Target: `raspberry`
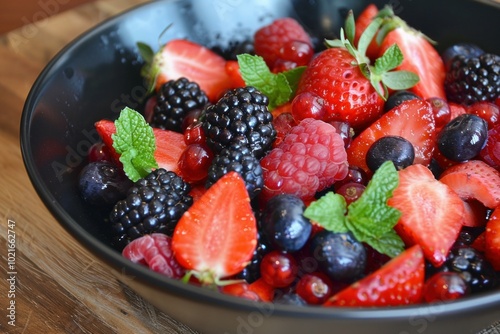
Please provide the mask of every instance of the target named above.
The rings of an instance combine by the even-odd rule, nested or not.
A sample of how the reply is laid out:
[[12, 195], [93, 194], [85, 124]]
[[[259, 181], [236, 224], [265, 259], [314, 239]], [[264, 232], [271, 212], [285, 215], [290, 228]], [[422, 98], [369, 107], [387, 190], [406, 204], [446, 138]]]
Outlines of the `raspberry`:
[[[282, 18], [274, 21], [270, 24], [259, 29], [254, 36], [254, 45], [255, 53], [263, 57], [269, 67], [272, 69], [277, 61], [291, 61], [297, 63], [298, 66], [307, 65], [313, 54], [313, 49], [311, 40], [309, 36], [298, 22], [291, 18]], [[295, 49], [289, 45], [294, 42], [302, 42], [306, 45], [301, 45], [301, 49], [294, 52], [286, 52], [287, 49]], [[303, 51], [309, 47], [308, 51]]]
[[159, 233], [153, 233], [150, 235], [145, 235], [132, 241], [123, 249], [122, 254], [125, 257], [135, 263], [139, 263], [147, 266], [154, 271], [165, 275], [169, 277], [178, 279], [184, 276], [185, 271], [182, 267], [176, 260], [174, 254], [171, 249], [171, 238], [165, 234]]
[[261, 162], [264, 178], [264, 187], [261, 193], [261, 200], [267, 200], [276, 195], [283, 193], [294, 194], [305, 202], [313, 199], [315, 193], [332, 185], [335, 181], [343, 179], [348, 173], [347, 155], [344, 146], [343, 139], [333, 126], [323, 121], [309, 118], [302, 121], [287, 134], [280, 145], [273, 149]]

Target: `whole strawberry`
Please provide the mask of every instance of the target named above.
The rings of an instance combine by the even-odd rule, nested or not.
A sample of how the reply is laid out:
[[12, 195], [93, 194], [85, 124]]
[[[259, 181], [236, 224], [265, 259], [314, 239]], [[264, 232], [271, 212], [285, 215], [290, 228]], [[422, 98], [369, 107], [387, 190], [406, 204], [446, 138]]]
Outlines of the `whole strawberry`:
[[343, 179], [347, 174], [348, 170], [347, 157], [342, 137], [333, 126], [323, 121], [309, 118], [301, 121], [297, 126], [293, 127], [280, 144], [261, 160], [264, 178], [264, 186], [260, 196], [261, 200], [266, 201], [276, 195], [285, 193], [295, 195], [305, 201], [311, 201], [316, 193], [330, 186], [337, 180]]
[[[341, 31], [341, 40], [327, 41], [328, 48], [312, 60], [302, 77], [297, 90], [297, 96], [294, 101], [299, 101], [301, 94], [307, 93], [321, 100], [323, 107], [321, 112], [316, 113], [316, 118], [320, 118], [326, 121], [334, 121], [338, 120], [348, 122], [354, 129], [360, 129], [377, 119], [383, 112], [384, 101], [388, 95], [388, 89], [406, 89], [412, 86], [418, 81], [418, 77], [413, 73], [405, 71], [391, 71], [402, 63], [404, 57], [396, 44], [391, 47], [371, 66], [369, 58], [365, 55], [368, 47], [379, 28], [383, 22], [383, 18], [375, 18], [365, 30], [359, 39], [358, 48], [353, 45], [355, 30], [355, 25], [352, 12], [350, 12], [346, 21], [346, 29]], [[295, 118], [301, 119], [311, 114], [303, 108], [303, 103], [292, 103], [292, 110]]]

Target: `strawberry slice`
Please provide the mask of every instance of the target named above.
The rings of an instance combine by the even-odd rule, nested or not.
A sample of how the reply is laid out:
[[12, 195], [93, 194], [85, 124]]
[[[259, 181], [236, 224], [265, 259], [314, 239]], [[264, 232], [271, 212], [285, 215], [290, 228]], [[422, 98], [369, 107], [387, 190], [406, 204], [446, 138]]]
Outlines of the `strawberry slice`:
[[496, 271], [500, 271], [500, 206], [493, 211], [493, 212], [486, 225], [486, 228], [484, 234], [484, 250], [486, 259], [490, 261]]
[[366, 173], [372, 174], [366, 163], [366, 155], [370, 147], [376, 140], [388, 135], [400, 136], [411, 142], [415, 150], [415, 155], [414, 164], [420, 164], [427, 165], [431, 160], [435, 144], [434, 143], [436, 134], [435, 129], [435, 125], [432, 108], [428, 102], [417, 99], [406, 101], [384, 114], [356, 137], [354, 139], [347, 150], [349, 164], [362, 168]]
[[[156, 161], [159, 167], [177, 173], [179, 173], [178, 161], [187, 145], [186, 145], [182, 134], [172, 131], [153, 128], [153, 130], [156, 140], [156, 149], [154, 155]], [[107, 120], [101, 120], [95, 123], [95, 127], [99, 135], [108, 149], [114, 162], [121, 167], [121, 163], [119, 159], [120, 155], [114, 150], [112, 135], [117, 132], [114, 122]]]
[[177, 260], [185, 269], [193, 271], [203, 284], [211, 284], [219, 282], [219, 279], [233, 275], [241, 271], [251, 259], [257, 243], [257, 233], [256, 220], [250, 204], [250, 199], [244, 181], [238, 173], [230, 172], [221, 178], [204, 193], [188, 210], [181, 218], [177, 224], [173, 234], [172, 247]]
[[444, 64], [438, 52], [423, 34], [407, 27], [406, 24], [389, 32], [384, 39], [380, 47], [380, 51], [379, 55], [382, 55], [388, 48], [394, 44], [398, 45], [403, 55], [404, 59], [401, 65], [396, 68], [399, 70], [406, 70], [415, 73], [419, 76], [420, 80], [414, 87], [410, 88], [410, 90], [424, 99], [434, 97], [438, 97], [446, 100], [446, 95], [444, 89], [444, 82], [446, 74]]
[[399, 172], [400, 183], [393, 193], [393, 197], [388, 200], [388, 204], [402, 212], [402, 216], [394, 228], [408, 247], [418, 243], [422, 248], [425, 256], [434, 266], [438, 267], [444, 262], [449, 251], [459, 234], [462, 224], [462, 218], [464, 210], [464, 205], [462, 200], [451, 188], [435, 179], [433, 174], [427, 167], [418, 164], [409, 166]]
[[226, 71], [226, 60], [222, 57], [211, 50], [201, 45], [188, 40], [178, 39], [174, 39], [170, 41], [155, 55], [149, 76], [156, 78], [154, 86], [157, 91], [166, 81], [175, 80], [184, 77], [191, 81], [196, 82], [205, 93], [211, 102], [216, 102], [223, 93], [234, 85], [233, 81]]
[[500, 205], [500, 172], [481, 160], [471, 160], [466, 162], [460, 163], [453, 166], [444, 171], [439, 180], [450, 187], [464, 200], [477, 200], [487, 207], [493, 209]]
[[415, 245], [391, 260], [379, 269], [341, 291], [333, 296], [323, 305], [328, 306], [393, 306], [414, 304], [422, 301], [422, 293], [424, 282], [424, 259], [422, 250], [419, 245]]

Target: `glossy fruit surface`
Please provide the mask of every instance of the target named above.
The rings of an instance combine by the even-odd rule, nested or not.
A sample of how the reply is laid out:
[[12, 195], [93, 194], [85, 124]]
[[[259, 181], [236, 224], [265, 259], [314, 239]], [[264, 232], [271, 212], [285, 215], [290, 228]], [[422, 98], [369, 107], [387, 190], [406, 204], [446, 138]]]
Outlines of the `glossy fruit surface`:
[[371, 171], [374, 172], [386, 161], [392, 161], [397, 169], [403, 169], [413, 164], [415, 157], [415, 151], [412, 144], [406, 139], [400, 136], [385, 136], [376, 140], [370, 147], [367, 153], [366, 162]]

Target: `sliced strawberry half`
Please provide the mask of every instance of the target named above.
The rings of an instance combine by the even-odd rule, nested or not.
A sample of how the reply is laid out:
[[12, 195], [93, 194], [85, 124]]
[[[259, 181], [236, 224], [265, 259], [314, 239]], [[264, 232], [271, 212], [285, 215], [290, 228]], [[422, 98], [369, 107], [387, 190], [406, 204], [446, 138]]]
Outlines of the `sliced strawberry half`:
[[404, 59], [402, 63], [397, 69], [400, 70], [406, 70], [415, 73], [419, 76], [420, 80], [415, 86], [408, 89], [424, 99], [434, 97], [438, 97], [446, 100], [446, 95], [444, 89], [444, 82], [446, 74], [444, 64], [440, 55], [434, 47], [423, 34], [404, 25], [397, 28], [388, 33], [380, 46], [379, 55], [382, 55], [388, 48], [394, 44], [398, 45], [403, 55]]
[[466, 162], [460, 163], [453, 166], [444, 171], [439, 180], [450, 187], [464, 200], [476, 200], [480, 202], [488, 208], [493, 209], [500, 205], [500, 172], [481, 160], [471, 160]]
[[436, 135], [434, 118], [432, 108], [428, 102], [421, 100], [409, 100], [402, 103], [383, 115], [376, 121], [357, 136], [354, 139], [347, 150], [349, 164], [362, 168], [366, 173], [372, 174], [366, 163], [366, 155], [369, 149], [374, 142], [382, 137], [391, 135], [396, 136], [400, 136], [411, 142], [415, 150], [415, 155], [414, 164], [420, 164], [427, 165], [431, 160], [435, 144], [434, 145]]
[[186, 211], [177, 224], [173, 234], [172, 247], [177, 260], [185, 269], [190, 270], [205, 284], [217, 283], [219, 279], [231, 276], [241, 271], [251, 259], [257, 243], [257, 233], [256, 220], [250, 204], [250, 199], [244, 181], [238, 173], [230, 172], [221, 178], [213, 185]]
[[494, 210], [486, 225], [486, 228], [484, 234], [484, 248], [485, 256], [491, 263], [496, 271], [500, 271], [500, 206]]
[[458, 236], [462, 225], [462, 218], [464, 210], [464, 205], [462, 200], [451, 188], [435, 179], [431, 171], [425, 166], [416, 164], [399, 171], [399, 185], [394, 191], [393, 196], [388, 200], [388, 204], [402, 212], [402, 216], [396, 225], [395, 229], [407, 246], [417, 244], [421, 246], [425, 256], [434, 266], [438, 267], [445, 261], [448, 253]]
[[415, 245], [388, 262], [380, 268], [357, 282], [342, 290], [333, 296], [323, 305], [326, 306], [362, 306], [366, 307], [375, 306], [393, 306], [414, 304], [422, 301], [422, 293], [424, 282], [424, 258], [422, 250], [419, 245]]
[[184, 77], [197, 83], [206, 94], [211, 102], [216, 102], [223, 93], [234, 85], [233, 81], [226, 71], [226, 60], [222, 57], [211, 50], [201, 45], [194, 42], [182, 39], [173, 39], [164, 45], [164, 46], [155, 56], [152, 64], [148, 76], [155, 80], [153, 85], [157, 91], [161, 85], [170, 80], [175, 80]]
[[[174, 172], [179, 173], [178, 161], [183, 152], [186, 147], [184, 140], [183, 134], [172, 131], [153, 128], [153, 130], [156, 140], [156, 149], [154, 155], [156, 161], [159, 167]], [[103, 142], [109, 150], [113, 160], [117, 165], [121, 166], [121, 163], [119, 159], [120, 155], [114, 150], [112, 135], [116, 133], [116, 128], [114, 122], [107, 120], [102, 120], [95, 123], [95, 127]]]

